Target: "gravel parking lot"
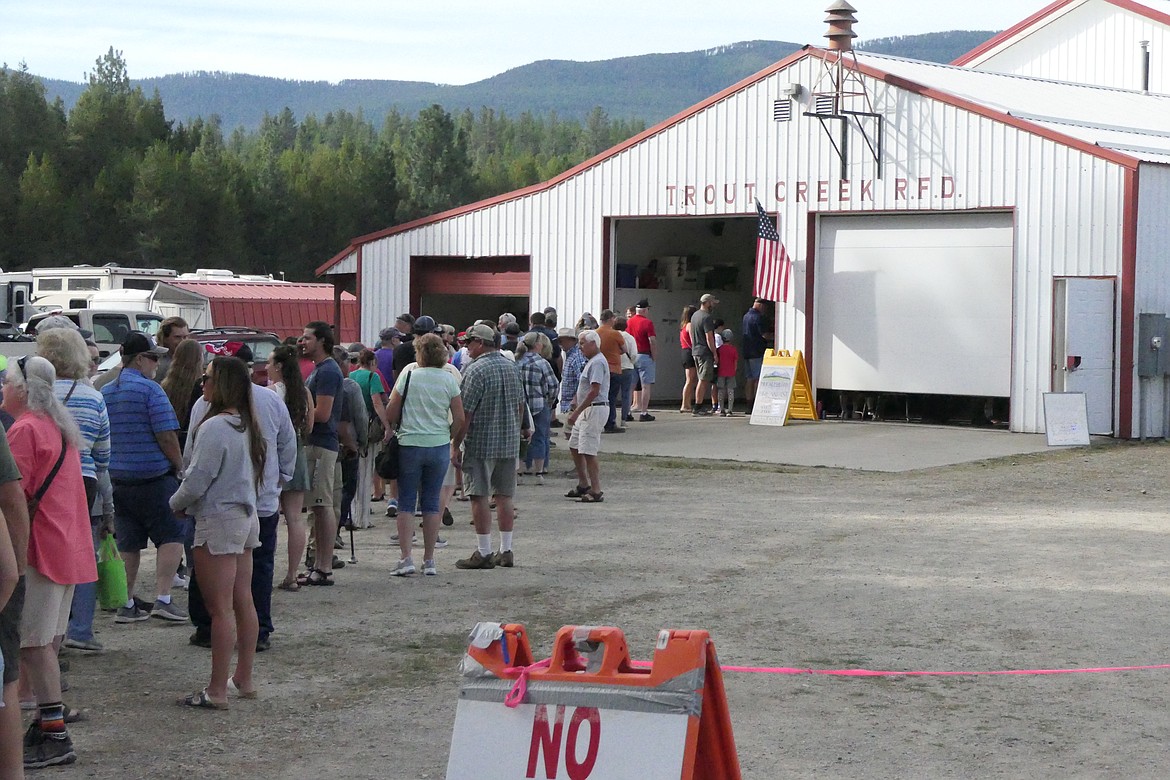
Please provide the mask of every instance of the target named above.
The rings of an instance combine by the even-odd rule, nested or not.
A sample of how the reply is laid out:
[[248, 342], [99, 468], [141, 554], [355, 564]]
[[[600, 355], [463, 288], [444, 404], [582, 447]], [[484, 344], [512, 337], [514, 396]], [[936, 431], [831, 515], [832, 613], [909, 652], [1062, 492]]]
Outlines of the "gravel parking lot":
[[[569, 477], [519, 488], [515, 570], [461, 572], [453, 564], [475, 547], [467, 503], [456, 503], [450, 548], [439, 552], [439, 577], [392, 579], [391, 522], [356, 534], [358, 563], [339, 572], [336, 586], [273, 595], [277, 632], [257, 668], [260, 700], [234, 702], [229, 712], [189, 711], [174, 705], [177, 697], [206, 683], [209, 652], [188, 645], [189, 628], [149, 623], [117, 627], [108, 615], [100, 618], [103, 656], [71, 655], [69, 704], [87, 709], [92, 719], [71, 728], [80, 762], [67, 772], [96, 779], [186, 775], [203, 778], [253, 777], [438, 778], [444, 775], [459, 683], [457, 668], [470, 626], [483, 619], [526, 623], [538, 654], [547, 654], [557, 627], [568, 624], [621, 626], [637, 658], [648, 658], [660, 627], [708, 629], [725, 664], [920, 671], [1059, 669], [1169, 663], [1170, 610], [1165, 609], [1170, 538], [1167, 532], [1166, 444], [1112, 444], [1088, 450], [1050, 452], [898, 473], [626, 456], [605, 458], [606, 502], [587, 506], [562, 499]], [[727, 674], [733, 727], [745, 778], [812, 777], [1164, 777], [1169, 670], [1064, 675], [831, 677]], [[568, 467], [563, 444], [552, 463], [558, 471]]]

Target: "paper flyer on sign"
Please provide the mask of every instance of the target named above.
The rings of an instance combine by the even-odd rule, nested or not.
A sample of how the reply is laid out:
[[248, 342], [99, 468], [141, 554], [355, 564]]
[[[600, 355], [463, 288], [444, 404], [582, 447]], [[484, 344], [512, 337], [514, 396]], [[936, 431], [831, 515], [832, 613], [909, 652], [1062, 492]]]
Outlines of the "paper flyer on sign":
[[750, 423], [756, 425], [765, 425], [782, 426], [786, 423], [791, 396], [795, 379], [796, 368], [792, 366], [778, 366], [766, 364], [762, 367]]

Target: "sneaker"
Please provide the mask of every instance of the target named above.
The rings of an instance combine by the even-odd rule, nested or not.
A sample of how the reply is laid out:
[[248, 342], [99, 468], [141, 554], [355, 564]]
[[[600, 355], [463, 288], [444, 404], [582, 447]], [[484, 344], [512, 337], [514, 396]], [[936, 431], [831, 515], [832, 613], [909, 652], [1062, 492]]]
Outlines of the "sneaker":
[[432, 558], [431, 560], [425, 560], [423, 567], [423, 574], [427, 576], [433, 576], [437, 575], [437, 570], [435, 562]]
[[625, 422], [631, 422], [635, 420], [634, 416], [632, 415], [627, 415], [623, 418]]
[[67, 733], [59, 737], [50, 737], [41, 732], [39, 738], [25, 736], [31, 743], [26, 742], [24, 746], [24, 768], [33, 769], [57, 765], [72, 764], [76, 759], [73, 744]]
[[713, 407], [702, 405], [694, 408], [692, 411], [692, 416], [710, 416], [715, 413]]
[[87, 640], [79, 640], [66, 638], [63, 643], [64, 647], [87, 652], [100, 653], [104, 651], [103, 645], [95, 639]]
[[442, 522], [444, 526], [449, 526], [453, 525], [454, 521], [453, 516], [449, 508], [445, 507], [443, 511], [442, 518]]
[[611, 428], [609, 427], [603, 428], [603, 433], [607, 434], [611, 434], [624, 433], [625, 431], [624, 429], [616, 426]]
[[149, 614], [153, 609], [155, 603], [145, 601], [134, 595], [133, 600], [135, 605], [142, 611]]
[[177, 622], [184, 622], [188, 620], [188, 613], [173, 602], [169, 603], [165, 603], [156, 600], [151, 616], [170, 621]]
[[211, 649], [212, 644], [211, 634], [209, 628], [197, 628], [189, 638], [189, 643], [194, 646]]
[[[391, 535], [391, 541], [396, 543], [400, 540], [399, 534], [396, 533]], [[412, 545], [417, 539], [417, 534], [412, 532], [411, 537]]]
[[131, 607], [122, 607], [118, 608], [115, 618], [115, 623], [130, 623], [144, 621], [149, 619], [151, 613], [140, 609], [137, 604]]
[[456, 568], [465, 570], [480, 569], [492, 569], [495, 565], [492, 560], [492, 555], [485, 557], [477, 549], [469, 558], [456, 561]]
[[187, 589], [189, 586], [189, 577], [176, 573], [172, 579], [172, 588], [176, 588]]
[[423, 514], [421, 510], [416, 510], [414, 514], [415, 517], [420, 518], [424, 515]]
[[652, 415], [648, 413], [643, 413], [639, 415], [639, 421], [643, 422], [647, 422], [654, 421], [656, 418]]
[[256, 646], [256, 652], [265, 652], [271, 648], [271, 641], [269, 637], [259, 637]]
[[500, 551], [492, 554], [492, 562], [494, 566], [506, 568], [512, 568], [514, 565], [513, 551], [510, 550], [506, 551]]
[[436, 537], [435, 548], [438, 549], [442, 549], [448, 547], [448, 541], [439, 536]]
[[397, 499], [390, 499], [386, 511], [386, 516], [392, 518], [397, 517], [398, 511]]
[[401, 577], [416, 574], [416, 568], [411, 558], [400, 559], [397, 565], [391, 572], [391, 576]]

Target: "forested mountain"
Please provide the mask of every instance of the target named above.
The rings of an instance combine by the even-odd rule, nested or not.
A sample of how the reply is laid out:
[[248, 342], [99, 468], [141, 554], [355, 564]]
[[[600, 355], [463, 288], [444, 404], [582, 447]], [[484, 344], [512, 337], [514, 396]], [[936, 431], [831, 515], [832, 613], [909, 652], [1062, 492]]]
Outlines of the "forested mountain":
[[[351, 81], [336, 85], [224, 74], [200, 74], [131, 81], [127, 64], [113, 49], [98, 59], [86, 85], [47, 84], [25, 70], [0, 68], [0, 266], [7, 270], [78, 263], [173, 267], [181, 271], [220, 266], [242, 272], [285, 273], [290, 280], [310, 279], [315, 268], [359, 235], [546, 180], [783, 58], [798, 47], [782, 42], [751, 42], [702, 52], [642, 56], [590, 63], [542, 61], [458, 88], [414, 82]], [[858, 48], [950, 61], [991, 33], [951, 33], [876, 41]]]
[[[334, 84], [322, 81], [296, 81], [248, 75], [206, 72], [132, 80], [147, 96], [158, 90], [169, 119], [186, 122], [198, 117], [219, 116], [224, 128], [257, 129], [265, 113], [276, 115], [287, 106], [297, 116], [320, 115], [341, 109], [379, 123], [392, 108], [408, 116], [435, 103], [454, 113], [486, 106], [509, 115], [557, 113], [561, 118], [582, 120], [598, 105], [611, 117], [642, 120], [651, 125], [778, 61], [799, 48], [799, 44], [773, 41], [752, 41], [695, 52], [635, 56], [594, 62], [547, 60], [526, 65], [471, 84], [458, 86], [394, 80], [349, 80]], [[991, 36], [992, 32], [949, 32], [881, 39], [857, 45], [861, 49], [947, 63]], [[74, 104], [86, 85], [54, 80], [44, 80], [49, 99], [61, 96], [67, 110]]]

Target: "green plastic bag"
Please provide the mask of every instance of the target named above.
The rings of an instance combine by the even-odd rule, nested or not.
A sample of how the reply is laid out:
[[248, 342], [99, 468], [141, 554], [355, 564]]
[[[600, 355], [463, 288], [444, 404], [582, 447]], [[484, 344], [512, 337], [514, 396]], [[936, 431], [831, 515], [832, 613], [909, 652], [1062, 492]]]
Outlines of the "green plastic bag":
[[102, 609], [116, 609], [125, 605], [128, 598], [127, 580], [125, 565], [117, 549], [113, 534], [107, 534], [100, 542], [98, 550], [98, 598]]

